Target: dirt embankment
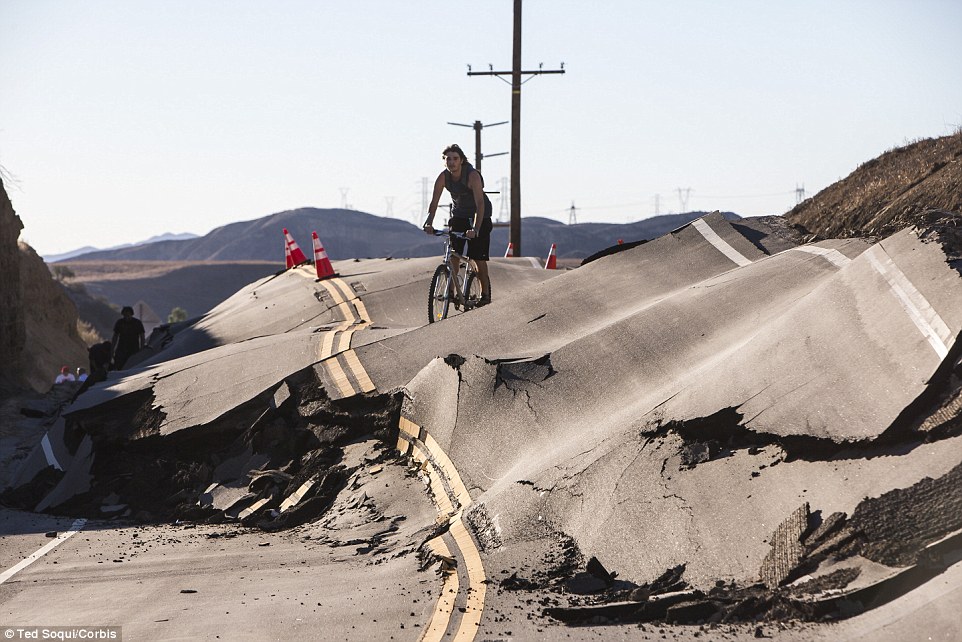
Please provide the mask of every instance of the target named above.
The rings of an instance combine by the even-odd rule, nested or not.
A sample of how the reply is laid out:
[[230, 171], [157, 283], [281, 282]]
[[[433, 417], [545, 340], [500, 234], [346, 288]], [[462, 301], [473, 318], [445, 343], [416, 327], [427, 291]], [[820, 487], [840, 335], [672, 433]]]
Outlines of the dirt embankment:
[[26, 326], [22, 375], [27, 384], [36, 391], [45, 391], [50, 387], [61, 366], [66, 365], [73, 369], [88, 366], [87, 347], [81, 339], [77, 330], [78, 316], [77, 309], [66, 295], [62, 287], [52, 277], [46, 265], [32, 247], [20, 243], [21, 263], [21, 278], [24, 294], [23, 312]]
[[892, 150], [864, 163], [851, 174], [798, 205], [785, 215], [791, 223], [801, 225], [817, 235], [828, 238], [839, 238], [864, 236], [882, 238], [910, 225], [924, 224], [927, 218], [925, 213], [934, 210], [962, 213], [962, 130], [950, 136], [923, 140]]
[[22, 311], [23, 291], [20, 282], [20, 258], [17, 243], [23, 224], [14, 211], [0, 177], [0, 277], [2, 284], [0, 288], [0, 363], [4, 363], [4, 368], [0, 369], [0, 394], [16, 387], [19, 382], [16, 375], [22, 367], [22, 354], [25, 329]]
[[49, 390], [61, 366], [86, 367], [88, 362], [86, 348], [78, 333], [76, 308], [53, 278], [44, 262], [31, 247], [17, 241], [22, 225], [1, 182], [0, 183], [0, 272], [3, 286], [0, 290], [0, 325], [2, 331], [0, 354], [3, 370], [0, 394], [9, 394], [28, 386], [39, 392]]

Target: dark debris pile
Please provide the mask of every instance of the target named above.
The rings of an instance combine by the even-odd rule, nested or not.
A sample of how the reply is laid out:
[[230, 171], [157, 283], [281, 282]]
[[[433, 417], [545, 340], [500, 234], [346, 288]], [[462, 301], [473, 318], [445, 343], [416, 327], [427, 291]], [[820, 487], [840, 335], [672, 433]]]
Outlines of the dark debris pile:
[[[149, 392], [126, 394], [110, 407], [67, 417], [65, 440], [74, 447], [87, 434], [93, 439], [95, 455], [89, 472], [89, 489], [47, 510], [52, 513], [93, 518], [119, 517], [143, 523], [182, 520], [211, 523], [234, 522], [267, 530], [278, 530], [302, 524], [325, 513], [353, 471], [342, 465], [342, 446], [369, 435], [388, 443], [392, 429], [396, 432], [401, 402], [400, 395], [382, 395], [342, 400], [329, 400], [312, 367], [288, 377], [281, 385], [240, 406], [211, 423], [163, 436], [157, 428], [163, 420]], [[65, 474], [47, 467], [31, 482], [5, 492], [0, 501], [8, 507], [30, 510], [58, 484]]]

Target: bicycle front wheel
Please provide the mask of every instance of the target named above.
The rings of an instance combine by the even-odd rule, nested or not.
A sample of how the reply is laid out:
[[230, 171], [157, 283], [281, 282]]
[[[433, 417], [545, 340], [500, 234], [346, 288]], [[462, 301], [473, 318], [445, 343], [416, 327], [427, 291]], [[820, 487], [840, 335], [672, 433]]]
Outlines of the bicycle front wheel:
[[468, 276], [464, 294], [466, 302], [465, 309], [472, 309], [476, 307], [481, 297], [480, 279], [476, 273], [472, 272]]
[[450, 271], [447, 265], [441, 265], [438, 266], [432, 278], [430, 286], [428, 308], [428, 322], [433, 323], [441, 320], [447, 317], [451, 301], [451, 296]]

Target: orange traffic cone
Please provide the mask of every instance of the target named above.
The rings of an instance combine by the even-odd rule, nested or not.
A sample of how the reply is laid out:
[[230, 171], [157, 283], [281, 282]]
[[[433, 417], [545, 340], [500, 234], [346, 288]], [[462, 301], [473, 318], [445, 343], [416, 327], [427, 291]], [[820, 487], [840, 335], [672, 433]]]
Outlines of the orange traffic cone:
[[504, 255], [505, 258], [510, 257], [514, 257], [514, 247], [512, 242], [509, 242]]
[[329, 258], [320, 241], [316, 231], [312, 233], [314, 257], [314, 262], [318, 281], [329, 277], [336, 276]]
[[286, 228], [284, 228], [283, 231], [287, 246], [291, 254], [292, 267], [307, 262], [307, 259], [303, 252], [299, 247]]
[[556, 256], [556, 244], [553, 243], [551, 246], [544, 269], [557, 269]]
[[285, 245], [284, 243], [285, 251], [285, 255], [286, 269], [290, 269], [293, 265], [290, 248], [285, 239]]

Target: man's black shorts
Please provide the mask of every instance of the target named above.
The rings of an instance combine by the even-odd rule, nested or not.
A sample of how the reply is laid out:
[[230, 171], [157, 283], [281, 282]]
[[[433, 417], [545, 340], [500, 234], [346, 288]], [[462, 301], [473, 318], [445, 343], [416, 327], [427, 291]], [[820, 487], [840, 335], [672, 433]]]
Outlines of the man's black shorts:
[[[468, 240], [468, 257], [475, 260], [489, 261], [490, 237], [493, 226], [490, 218], [485, 218], [481, 227], [480, 233], [476, 238]], [[464, 232], [472, 228], [470, 219], [459, 217], [451, 217], [448, 223], [451, 231]], [[452, 237], [452, 246], [457, 253], [463, 255], [463, 252], [465, 240], [460, 238]]]

